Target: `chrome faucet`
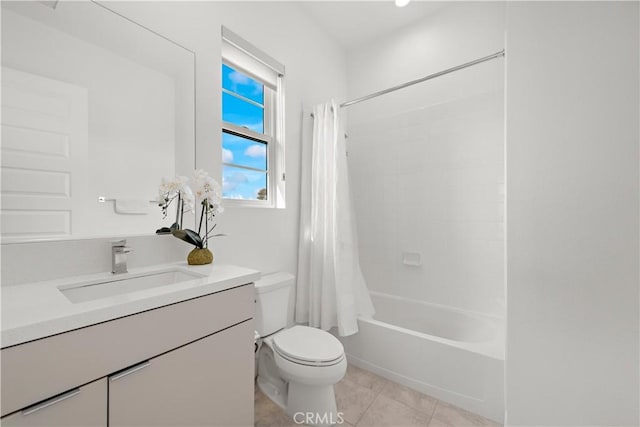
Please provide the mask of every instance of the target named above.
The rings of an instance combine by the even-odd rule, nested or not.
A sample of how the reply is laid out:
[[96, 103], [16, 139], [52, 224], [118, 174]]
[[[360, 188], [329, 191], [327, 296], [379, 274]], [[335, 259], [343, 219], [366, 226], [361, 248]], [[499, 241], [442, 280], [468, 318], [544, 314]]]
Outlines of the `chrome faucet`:
[[126, 246], [126, 239], [116, 241], [112, 241], [112, 274], [118, 274], [127, 273], [127, 254], [133, 251], [133, 249]]

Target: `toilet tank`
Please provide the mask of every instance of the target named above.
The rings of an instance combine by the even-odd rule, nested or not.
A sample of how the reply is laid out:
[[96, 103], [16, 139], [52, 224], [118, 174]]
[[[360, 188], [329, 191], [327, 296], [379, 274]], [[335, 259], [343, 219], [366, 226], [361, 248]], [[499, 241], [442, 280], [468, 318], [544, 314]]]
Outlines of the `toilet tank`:
[[286, 327], [289, 311], [291, 295], [295, 277], [288, 273], [281, 272], [263, 276], [255, 283], [256, 301], [255, 324], [256, 330], [261, 337], [266, 336]]

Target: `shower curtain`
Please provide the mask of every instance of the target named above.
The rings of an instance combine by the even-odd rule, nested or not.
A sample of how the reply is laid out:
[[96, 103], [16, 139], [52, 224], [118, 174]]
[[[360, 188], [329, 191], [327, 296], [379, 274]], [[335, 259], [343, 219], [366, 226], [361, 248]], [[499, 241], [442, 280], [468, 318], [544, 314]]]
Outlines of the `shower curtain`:
[[350, 194], [344, 134], [341, 129], [338, 104], [331, 102], [313, 107], [313, 135], [312, 144], [303, 144], [302, 188], [298, 274], [296, 291], [296, 321], [326, 330], [337, 326], [339, 335], [346, 336], [358, 332], [357, 316], [373, 316], [374, 310], [365, 281], [360, 268], [353, 210]]

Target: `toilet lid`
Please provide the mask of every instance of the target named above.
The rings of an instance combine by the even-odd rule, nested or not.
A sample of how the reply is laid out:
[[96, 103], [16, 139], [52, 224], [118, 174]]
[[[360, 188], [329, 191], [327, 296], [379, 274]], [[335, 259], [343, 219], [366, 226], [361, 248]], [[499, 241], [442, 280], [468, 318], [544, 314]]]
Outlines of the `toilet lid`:
[[310, 327], [298, 325], [276, 334], [273, 338], [273, 345], [275, 350], [285, 357], [303, 362], [320, 363], [328, 363], [342, 358], [344, 354], [344, 349], [340, 341], [328, 332], [318, 329]]

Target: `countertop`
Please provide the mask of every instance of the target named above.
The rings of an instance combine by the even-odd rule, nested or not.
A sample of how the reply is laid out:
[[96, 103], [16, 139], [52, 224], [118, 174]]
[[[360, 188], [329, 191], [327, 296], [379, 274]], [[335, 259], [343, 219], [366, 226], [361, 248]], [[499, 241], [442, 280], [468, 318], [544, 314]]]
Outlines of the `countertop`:
[[188, 281], [73, 304], [58, 288], [85, 281], [113, 280], [114, 276], [111, 272], [2, 287], [1, 292], [1, 330], [0, 343], [2, 348], [13, 346], [46, 337], [186, 300], [226, 290], [256, 281], [261, 277], [259, 271], [231, 265], [212, 264], [201, 266], [190, 266], [184, 262], [134, 269], [116, 278], [120, 279], [174, 267], [191, 271], [202, 276]]

